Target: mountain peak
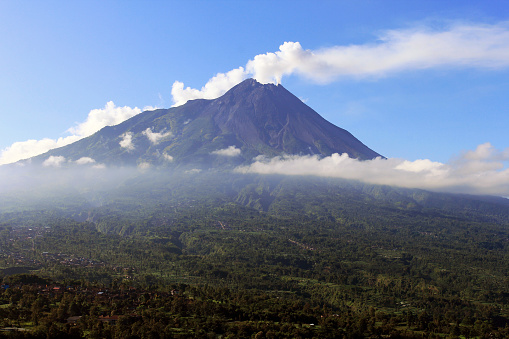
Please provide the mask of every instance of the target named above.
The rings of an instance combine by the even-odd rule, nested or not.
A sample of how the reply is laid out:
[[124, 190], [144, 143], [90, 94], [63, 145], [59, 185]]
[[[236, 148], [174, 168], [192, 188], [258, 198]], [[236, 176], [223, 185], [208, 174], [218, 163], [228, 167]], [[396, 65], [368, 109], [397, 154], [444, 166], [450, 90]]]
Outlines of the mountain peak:
[[262, 84], [253, 79], [247, 79], [231, 89], [221, 97], [213, 101], [218, 110], [213, 113], [216, 124], [224, 131], [235, 131], [236, 135], [245, 142], [255, 147], [262, 145], [268, 145], [271, 149], [288, 154], [315, 154], [326, 156], [336, 153], [348, 153], [351, 157], [363, 159], [372, 159], [380, 155], [368, 148], [347, 131], [336, 126], [325, 120], [317, 113], [281, 85], [267, 84]]
[[238, 84], [231, 88], [246, 90], [252, 89], [258, 87], [279, 87], [276, 85], [271, 83], [263, 84], [257, 81], [257, 80], [253, 78], [249, 78], [245, 80], [244, 80]]
[[224, 95], [217, 99], [226, 98], [231, 98], [236, 100], [240, 100], [256, 93], [257, 96], [262, 95], [262, 93], [266, 93], [270, 92], [274, 93], [279, 90], [284, 88], [281, 86], [277, 86], [271, 83], [263, 84], [252, 78], [250, 78], [245, 80], [233, 87], [228, 91]]
[[244, 80], [232, 88], [243, 88], [256, 87], [263, 86], [263, 84], [262, 84], [255, 79], [253, 78], [249, 78], [245, 80]]

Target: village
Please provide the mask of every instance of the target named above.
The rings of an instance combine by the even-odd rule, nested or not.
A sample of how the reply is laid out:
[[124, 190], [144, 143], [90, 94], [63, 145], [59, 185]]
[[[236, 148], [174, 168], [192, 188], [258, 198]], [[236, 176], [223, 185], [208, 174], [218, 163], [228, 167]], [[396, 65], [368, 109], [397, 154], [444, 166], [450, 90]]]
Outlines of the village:
[[53, 252], [37, 252], [36, 242], [51, 231], [51, 228], [47, 226], [40, 227], [11, 227], [5, 228], [1, 231], [0, 246], [0, 277], [5, 275], [25, 273], [36, 271], [42, 268], [52, 267], [56, 264], [62, 267], [73, 268], [82, 268], [91, 269], [104, 268], [122, 274], [125, 279], [132, 279], [131, 275], [135, 269], [131, 267], [123, 267], [112, 265], [102, 261], [76, 255], [71, 253]]

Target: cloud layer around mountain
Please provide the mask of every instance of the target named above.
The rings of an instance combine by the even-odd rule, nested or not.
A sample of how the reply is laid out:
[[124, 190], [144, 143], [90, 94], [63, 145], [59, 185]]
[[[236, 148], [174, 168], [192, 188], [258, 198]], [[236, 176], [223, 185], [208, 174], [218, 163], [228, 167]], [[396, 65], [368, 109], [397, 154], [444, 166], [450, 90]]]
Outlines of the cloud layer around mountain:
[[475, 150], [466, 152], [446, 163], [434, 162], [427, 159], [423, 159], [412, 161], [392, 158], [386, 159], [378, 158], [366, 161], [361, 161], [351, 158], [346, 154], [334, 154], [328, 157], [320, 158], [316, 156], [285, 156], [268, 159], [262, 157], [257, 159], [250, 165], [237, 168], [237, 172], [246, 173], [296, 175], [308, 175], [358, 180], [366, 183], [458, 193], [499, 195], [509, 197], [509, 168], [504, 167], [504, 162], [509, 161], [509, 148], [499, 152], [489, 142], [478, 146]]
[[[271, 158], [260, 156], [254, 159], [251, 164], [237, 167], [235, 173], [271, 175], [314, 176], [355, 180], [371, 184], [420, 189], [443, 192], [489, 195], [509, 197], [509, 148], [498, 150], [489, 143], [483, 143], [473, 150], [465, 151], [446, 163], [437, 162], [427, 159], [419, 159], [414, 161], [392, 158], [387, 159], [381, 158], [364, 161], [351, 158], [346, 154], [334, 154], [327, 157], [290, 155]], [[145, 162], [140, 163], [137, 168], [112, 167], [99, 164], [92, 158], [83, 157], [75, 161], [71, 161], [62, 156], [49, 156], [43, 163], [42, 168], [29, 166], [8, 167], [0, 168], [0, 189], [23, 187], [32, 187], [30, 182], [37, 182], [39, 186], [46, 180], [54, 180], [52, 185], [56, 186], [64, 173], [69, 183], [83, 176], [94, 178], [98, 169], [108, 172], [107, 176], [119, 178], [114, 172], [131, 173], [150, 169], [157, 173], [158, 167]], [[214, 152], [219, 156], [238, 156], [241, 151], [234, 146]], [[163, 167], [163, 172], [168, 174], [168, 168]], [[168, 156], [168, 161], [173, 161], [172, 157]], [[195, 170], [190, 173], [199, 172]]]

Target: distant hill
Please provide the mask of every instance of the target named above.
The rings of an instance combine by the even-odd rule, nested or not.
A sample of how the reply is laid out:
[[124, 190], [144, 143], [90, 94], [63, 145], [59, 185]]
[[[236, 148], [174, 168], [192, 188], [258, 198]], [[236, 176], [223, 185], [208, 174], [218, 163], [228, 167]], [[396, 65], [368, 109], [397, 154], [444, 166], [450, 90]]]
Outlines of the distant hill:
[[[115, 165], [136, 165], [144, 162], [161, 166], [171, 160], [173, 164], [189, 164], [213, 167], [250, 162], [257, 155], [274, 156], [284, 154], [297, 154], [302, 155], [315, 154], [326, 156], [336, 153], [348, 153], [350, 157], [361, 159], [370, 159], [381, 156], [366, 146], [347, 131], [332, 124], [326, 120], [281, 85], [261, 84], [251, 78], [234, 87], [221, 97], [213, 100], [192, 100], [179, 107], [144, 112], [116, 126], [105, 127], [91, 136], [64, 147], [52, 150], [31, 160], [35, 163], [40, 163], [50, 156], [63, 156], [68, 160], [74, 161], [84, 157], [89, 157], [100, 163]], [[230, 156], [220, 156], [221, 152]]]

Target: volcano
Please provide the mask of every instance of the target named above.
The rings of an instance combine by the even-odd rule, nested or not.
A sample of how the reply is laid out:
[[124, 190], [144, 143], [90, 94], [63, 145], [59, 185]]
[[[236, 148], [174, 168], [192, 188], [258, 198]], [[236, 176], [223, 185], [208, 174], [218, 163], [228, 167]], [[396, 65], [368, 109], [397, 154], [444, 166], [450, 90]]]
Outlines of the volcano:
[[118, 125], [105, 127], [93, 135], [61, 148], [55, 149], [34, 158], [34, 162], [42, 162], [50, 156], [62, 156], [71, 161], [86, 157], [91, 158], [98, 162], [111, 165], [133, 165], [144, 163], [159, 165], [170, 163], [174, 165], [189, 164], [205, 166], [231, 163], [236, 165], [252, 161], [254, 157], [261, 155], [271, 157], [285, 154], [329, 156], [334, 153], [347, 153], [350, 157], [365, 160], [381, 156], [369, 148], [347, 131], [330, 123], [281, 85], [262, 84], [253, 79], [248, 79], [235, 86], [219, 98], [210, 100], [201, 99], [189, 101], [182, 106], [143, 112]]

